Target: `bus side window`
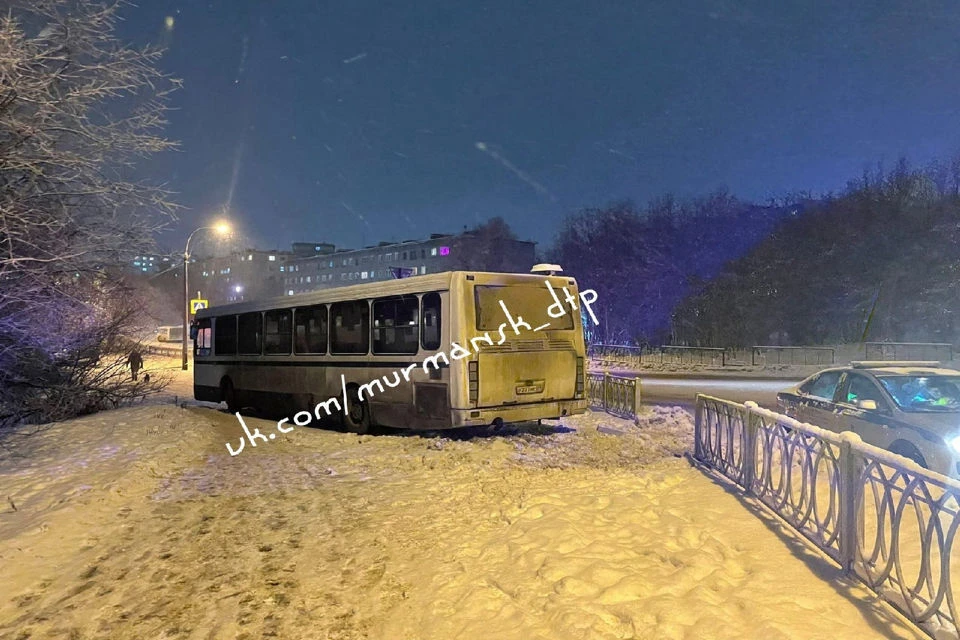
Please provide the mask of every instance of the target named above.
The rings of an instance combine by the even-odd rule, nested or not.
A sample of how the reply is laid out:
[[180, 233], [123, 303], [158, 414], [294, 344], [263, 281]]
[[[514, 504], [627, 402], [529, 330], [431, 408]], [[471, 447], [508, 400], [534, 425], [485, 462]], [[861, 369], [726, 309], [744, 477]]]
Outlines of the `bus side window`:
[[260, 312], [241, 314], [238, 318], [238, 353], [244, 355], [260, 355], [261, 351], [262, 333], [262, 316]]
[[268, 311], [264, 314], [265, 328], [265, 354], [281, 354], [288, 355], [291, 351], [291, 319], [292, 311], [289, 309]]
[[325, 354], [327, 345], [327, 330], [328, 326], [327, 315], [327, 309], [325, 305], [317, 305], [310, 307], [296, 309], [294, 317], [295, 327], [295, 354]]
[[441, 298], [439, 293], [433, 292], [422, 295], [422, 329], [421, 333], [422, 339], [422, 347], [426, 350], [436, 350], [440, 348], [441, 344]]
[[330, 349], [332, 354], [368, 354], [369, 348], [370, 328], [370, 317], [369, 304], [367, 300], [332, 303], [330, 311], [331, 320], [330, 335]]
[[194, 356], [207, 356], [211, 355], [212, 327], [212, 323], [210, 318], [204, 318], [197, 321], [197, 336], [194, 342]]
[[409, 295], [381, 298], [373, 301], [373, 319], [374, 327], [373, 354], [416, 354], [418, 350], [418, 325], [419, 299], [415, 296]]
[[214, 348], [215, 355], [235, 355], [237, 352], [237, 318], [234, 314], [229, 316], [220, 316], [215, 319]]

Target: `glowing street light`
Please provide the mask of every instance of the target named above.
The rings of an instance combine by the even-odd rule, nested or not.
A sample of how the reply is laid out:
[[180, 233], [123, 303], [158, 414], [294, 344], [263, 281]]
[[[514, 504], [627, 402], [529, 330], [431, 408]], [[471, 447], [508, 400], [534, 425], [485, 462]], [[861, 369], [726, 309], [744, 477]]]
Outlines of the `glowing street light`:
[[219, 235], [224, 236], [230, 234], [231, 228], [228, 222], [221, 220], [214, 225], [201, 227], [194, 230], [189, 236], [187, 240], [183, 256], [184, 284], [184, 303], [182, 349], [182, 370], [186, 371], [188, 368], [188, 339], [190, 323], [190, 311], [189, 302], [190, 302], [188, 277], [189, 251], [190, 242], [195, 234], [204, 230], [211, 230]]

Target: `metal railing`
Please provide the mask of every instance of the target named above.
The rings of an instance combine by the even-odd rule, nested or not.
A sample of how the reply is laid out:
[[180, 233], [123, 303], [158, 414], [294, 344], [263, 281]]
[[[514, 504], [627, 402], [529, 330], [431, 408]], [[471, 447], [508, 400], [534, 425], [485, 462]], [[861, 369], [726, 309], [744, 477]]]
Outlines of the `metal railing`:
[[181, 349], [173, 347], [167, 347], [151, 345], [142, 345], [143, 351], [148, 354], [170, 357], [177, 357], [181, 355]]
[[835, 364], [835, 349], [831, 347], [785, 346], [772, 346], [759, 345], [751, 347], [751, 365], [785, 364], [822, 365]]
[[613, 368], [639, 368], [643, 360], [644, 347], [640, 347], [613, 345], [596, 344], [587, 346], [587, 351], [588, 357], [602, 367]]
[[917, 343], [895, 342], [866, 342], [865, 347], [865, 360], [931, 360], [952, 361], [954, 352], [953, 345], [949, 343]]
[[671, 362], [682, 364], [692, 363], [693, 364], [718, 364], [725, 367], [727, 363], [727, 350], [723, 348], [705, 347], [693, 347], [674, 345], [662, 345], [660, 348], [660, 363]]
[[921, 468], [911, 461], [865, 443], [852, 432], [833, 433], [757, 407], [753, 402], [744, 405], [708, 396], [697, 395], [694, 458], [740, 485], [747, 494], [754, 496], [840, 565], [845, 573], [856, 578], [934, 638], [960, 638], [958, 610], [953, 588], [953, 575], [960, 571], [960, 558], [953, 559], [954, 543], [960, 522], [960, 482]]
[[602, 374], [590, 373], [588, 377], [588, 396], [592, 408], [601, 409], [610, 413], [634, 418], [638, 413], [641, 403], [641, 385], [639, 379], [611, 375], [606, 373]]

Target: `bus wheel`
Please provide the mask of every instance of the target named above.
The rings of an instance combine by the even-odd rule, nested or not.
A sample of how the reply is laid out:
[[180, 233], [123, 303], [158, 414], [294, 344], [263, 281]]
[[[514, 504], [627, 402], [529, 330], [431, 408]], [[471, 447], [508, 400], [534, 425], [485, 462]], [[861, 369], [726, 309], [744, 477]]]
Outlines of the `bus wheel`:
[[364, 434], [370, 432], [370, 417], [369, 408], [366, 402], [360, 399], [358, 387], [352, 386], [347, 389], [347, 404], [342, 415], [342, 420], [343, 426], [348, 432], [360, 434]]
[[240, 408], [236, 392], [230, 379], [226, 378], [221, 383], [221, 399], [227, 404], [227, 408], [230, 413], [234, 413], [239, 412]]

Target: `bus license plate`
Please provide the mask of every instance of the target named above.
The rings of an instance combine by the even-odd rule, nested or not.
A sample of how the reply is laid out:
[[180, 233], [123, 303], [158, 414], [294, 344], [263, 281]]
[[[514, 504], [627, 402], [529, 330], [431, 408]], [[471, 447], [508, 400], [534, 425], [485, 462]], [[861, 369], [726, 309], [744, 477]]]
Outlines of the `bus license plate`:
[[516, 393], [520, 395], [542, 393], [544, 388], [544, 382], [539, 382], [537, 383], [528, 384], [520, 385], [516, 386]]

